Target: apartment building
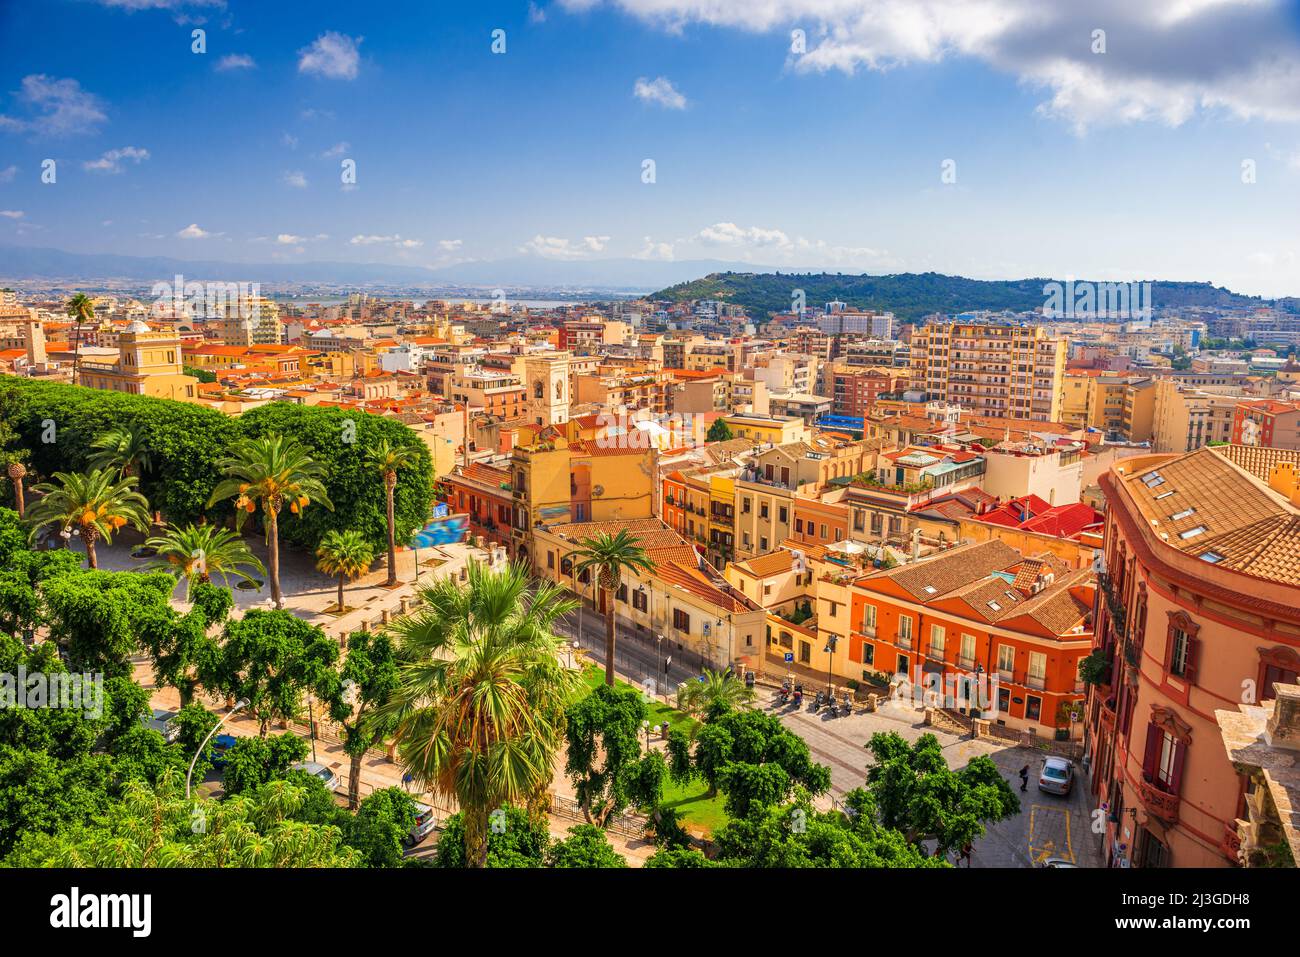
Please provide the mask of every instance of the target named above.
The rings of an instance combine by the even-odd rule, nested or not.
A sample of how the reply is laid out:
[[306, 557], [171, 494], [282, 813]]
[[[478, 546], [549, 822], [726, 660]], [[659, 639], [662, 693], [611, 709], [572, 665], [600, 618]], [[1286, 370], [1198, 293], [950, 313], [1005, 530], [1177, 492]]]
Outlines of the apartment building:
[[1173, 378], [1157, 380], [1154, 400], [1151, 443], [1154, 452], [1182, 452], [1194, 450], [1214, 442], [1222, 443], [1231, 442], [1237, 407], [1241, 400], [1241, 395], [1204, 391], [1184, 384]]
[[194, 400], [197, 395], [198, 378], [183, 373], [181, 341], [176, 333], [168, 330], [156, 331], [140, 320], [133, 320], [118, 337], [117, 358], [99, 357], [81, 360], [79, 368], [79, 384], [92, 388], [124, 392], [132, 394], [180, 400]]
[[940, 322], [914, 330], [911, 340], [911, 388], [924, 393], [927, 398], [947, 401], [981, 413], [1043, 421], [1058, 421], [1061, 411], [1067, 340], [1051, 336], [1043, 327], [970, 322]]
[[1300, 403], [1266, 400], [1242, 401], [1233, 413], [1232, 443], [1293, 450], [1300, 450]]
[[1108, 808], [1101, 848], [1112, 867], [1213, 867], [1237, 863], [1241, 841], [1237, 822], [1257, 796], [1249, 791], [1249, 774], [1227, 758], [1215, 709], [1261, 704], [1277, 697], [1277, 685], [1296, 685], [1300, 661], [1300, 452], [1231, 445], [1170, 455], [1149, 455], [1125, 460], [1101, 478], [1108, 502], [1096, 645], [1108, 668], [1090, 694], [1087, 714], [1092, 789], [1100, 806]]
[[915, 686], [936, 679], [943, 688], [985, 677], [990, 683], [985, 702], [958, 705], [956, 710], [1018, 730], [1062, 738], [1080, 737], [1083, 725], [1072, 718], [1085, 691], [1079, 676], [1079, 662], [1091, 652], [1094, 589], [1090, 569], [1070, 571], [1051, 556], [1026, 557], [998, 540], [953, 548], [917, 562], [867, 575], [852, 583], [852, 634], [847, 657], [865, 680], [873, 672], [904, 676]]

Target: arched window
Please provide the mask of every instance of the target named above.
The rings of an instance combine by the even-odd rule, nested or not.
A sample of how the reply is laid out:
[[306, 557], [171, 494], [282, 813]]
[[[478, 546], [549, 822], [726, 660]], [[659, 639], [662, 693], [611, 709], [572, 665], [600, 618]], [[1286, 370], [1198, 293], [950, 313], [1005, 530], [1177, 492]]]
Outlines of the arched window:
[[534, 398], [538, 399], [542, 399], [544, 395], [544, 387], [542, 381], [537, 381], [534, 386]]

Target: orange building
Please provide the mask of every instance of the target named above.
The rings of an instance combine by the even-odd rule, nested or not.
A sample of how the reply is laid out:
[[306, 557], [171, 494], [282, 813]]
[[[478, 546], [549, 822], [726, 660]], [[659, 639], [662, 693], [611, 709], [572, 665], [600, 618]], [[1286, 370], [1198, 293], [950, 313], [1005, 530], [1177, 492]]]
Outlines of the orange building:
[[1100, 479], [1108, 502], [1097, 646], [1110, 665], [1106, 679], [1090, 692], [1088, 711], [1091, 786], [1107, 816], [1102, 848], [1112, 866], [1203, 867], [1236, 863], [1239, 844], [1237, 820], [1247, 816], [1248, 778], [1228, 761], [1214, 712], [1273, 700], [1275, 683], [1296, 684], [1300, 664], [1300, 452], [1232, 444], [1175, 455], [1149, 455], [1125, 459]]
[[999, 540], [946, 549], [936, 556], [872, 574], [853, 582], [849, 660], [860, 664], [862, 671], [906, 676], [914, 685], [938, 680], [947, 688], [972, 678], [988, 682], [987, 698], [979, 716], [1011, 728], [1070, 738], [1083, 730], [1070, 716], [1084, 697], [1078, 663], [1091, 651], [1093, 590], [1091, 570], [1071, 571], [1051, 555], [1027, 558]]
[[847, 505], [836, 502], [828, 502], [795, 496], [793, 500], [793, 523], [789, 540], [805, 544], [827, 544], [848, 539], [849, 510]]

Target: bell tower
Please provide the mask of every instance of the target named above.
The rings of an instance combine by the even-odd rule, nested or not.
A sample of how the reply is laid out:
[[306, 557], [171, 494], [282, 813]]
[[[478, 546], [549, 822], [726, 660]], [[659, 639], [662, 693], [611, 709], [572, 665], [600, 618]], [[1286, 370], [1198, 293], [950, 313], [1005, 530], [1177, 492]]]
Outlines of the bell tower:
[[553, 425], [566, 423], [569, 419], [570, 395], [570, 354], [566, 352], [541, 354], [525, 357], [525, 374], [528, 415], [534, 425]]

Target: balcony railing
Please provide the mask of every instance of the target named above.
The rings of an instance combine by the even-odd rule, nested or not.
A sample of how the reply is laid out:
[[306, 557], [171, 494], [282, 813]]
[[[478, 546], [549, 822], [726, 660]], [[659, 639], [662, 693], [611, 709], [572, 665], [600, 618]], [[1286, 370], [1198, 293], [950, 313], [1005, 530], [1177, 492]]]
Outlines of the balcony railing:
[[1138, 791], [1140, 799], [1149, 813], [1164, 823], [1171, 825], [1177, 822], [1180, 800], [1177, 794], [1168, 793], [1158, 785], [1144, 779], [1139, 781]]
[[956, 662], [958, 667], [964, 670], [973, 670], [976, 665], [976, 659], [972, 656], [959, 655]]
[[912, 649], [912, 640], [911, 636], [901, 634], [897, 634], [895, 642], [898, 648], [908, 649]]
[[1044, 690], [1046, 686], [1046, 676], [1038, 676], [1030, 674], [1026, 676], [1025, 681], [1026, 687], [1036, 690]]

